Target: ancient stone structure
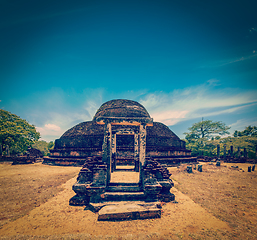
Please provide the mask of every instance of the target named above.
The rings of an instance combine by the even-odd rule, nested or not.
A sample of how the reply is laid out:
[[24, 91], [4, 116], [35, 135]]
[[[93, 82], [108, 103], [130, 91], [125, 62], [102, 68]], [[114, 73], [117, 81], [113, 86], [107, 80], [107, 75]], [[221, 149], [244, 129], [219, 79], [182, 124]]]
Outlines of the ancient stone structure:
[[12, 162], [12, 165], [23, 164], [32, 164], [38, 162], [42, 162], [43, 160], [43, 155], [41, 151], [37, 149], [29, 147], [27, 151], [23, 154], [14, 155], [8, 156], [7, 155], [3, 156], [0, 155], [0, 162]]
[[[96, 157], [92, 157], [85, 163], [78, 176], [77, 181], [72, 188], [76, 194], [75, 196], [70, 199], [70, 205], [79, 206], [89, 205], [94, 208], [94, 211], [98, 211], [102, 206], [107, 205], [106, 203], [116, 201], [133, 201], [156, 202], [161, 201], [166, 202], [173, 201], [175, 197], [170, 191], [171, 187], [174, 185], [172, 181], [169, 177], [171, 175], [167, 169], [157, 162], [151, 159], [147, 158], [140, 159], [139, 175], [140, 173], [139, 183], [116, 183], [110, 182], [111, 170], [111, 164], [110, 157], [104, 160]], [[99, 205], [100, 202], [103, 205]]]
[[119, 99], [104, 103], [97, 111], [92, 121], [83, 122], [75, 126], [64, 133], [61, 138], [56, 140], [54, 149], [50, 150], [51, 156], [44, 158], [44, 164], [63, 165], [69, 165], [82, 166], [89, 157], [103, 157], [103, 159], [111, 158], [113, 171], [120, 164], [134, 165], [137, 172], [139, 168], [139, 159], [146, 157], [150, 157], [162, 164], [169, 166], [195, 161], [196, 158], [191, 157], [191, 151], [187, 150], [185, 146], [185, 142], [179, 139], [168, 127], [161, 123], [153, 121], [149, 114], [143, 106], [137, 102], [129, 100]]
[[[96, 152], [94, 156], [87, 158], [80, 172], [76, 183], [72, 186], [76, 195], [70, 199], [70, 204], [79, 206], [88, 205], [93, 206], [95, 211], [100, 210], [96, 208], [101, 204], [106, 205], [106, 202], [119, 201], [142, 201], [146, 202], [171, 201], [175, 199], [174, 195], [170, 193], [170, 189], [173, 185], [168, 170], [155, 160], [146, 156], [147, 140], [147, 127], [153, 127], [153, 120], [141, 104], [132, 101], [126, 100], [116, 100], [105, 103], [100, 107], [95, 116], [91, 125], [98, 129], [97, 125], [102, 125], [103, 138], [100, 142], [102, 146], [100, 154]], [[139, 172], [139, 180], [135, 183], [123, 183], [111, 182], [111, 173], [116, 170], [117, 166], [118, 160], [125, 165], [132, 161], [134, 167], [131, 171]], [[119, 138], [126, 136], [120, 142], [122, 147], [118, 150]], [[160, 211], [158, 208], [155, 215], [160, 216]]]
[[[191, 158], [191, 152], [185, 148], [185, 142], [181, 140], [167, 127], [163, 123], [154, 122], [144, 107], [140, 104], [134, 101], [120, 99], [110, 101], [103, 104], [96, 113], [92, 121], [80, 123], [63, 134], [60, 139], [55, 140], [55, 146], [51, 153], [50, 157], [44, 158], [44, 163], [48, 164], [63, 165], [72, 165], [83, 166], [77, 178], [77, 182], [73, 185], [73, 189], [76, 195], [70, 199], [70, 205], [79, 206], [87, 206], [91, 207], [93, 211], [99, 211], [99, 220], [130, 218], [139, 218], [160, 217], [161, 213], [159, 201], [169, 202], [175, 199], [175, 196], [169, 191], [173, 185], [168, 169], [164, 167], [164, 164], [170, 165], [182, 162], [189, 162], [197, 158]], [[133, 166], [129, 170], [139, 174], [138, 182], [115, 182], [111, 181], [112, 173], [118, 170], [119, 165], [126, 165]], [[118, 214], [110, 212], [110, 205], [118, 201], [128, 202], [135, 201], [139, 202], [135, 205], [130, 203], [120, 206], [115, 205], [118, 212], [126, 206], [126, 210]]]

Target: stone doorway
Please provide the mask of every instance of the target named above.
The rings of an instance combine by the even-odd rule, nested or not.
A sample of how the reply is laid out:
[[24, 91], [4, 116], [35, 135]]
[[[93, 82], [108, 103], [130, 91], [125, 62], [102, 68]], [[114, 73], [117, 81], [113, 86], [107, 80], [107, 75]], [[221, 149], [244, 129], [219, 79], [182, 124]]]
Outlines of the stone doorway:
[[111, 168], [112, 168], [110, 180], [110, 185], [115, 184], [121, 183], [126, 184], [131, 184], [129, 183], [138, 184], [139, 182], [139, 170], [138, 147], [138, 130], [135, 126], [133, 130], [133, 128], [124, 127], [122, 128], [117, 128], [112, 131], [112, 159]]

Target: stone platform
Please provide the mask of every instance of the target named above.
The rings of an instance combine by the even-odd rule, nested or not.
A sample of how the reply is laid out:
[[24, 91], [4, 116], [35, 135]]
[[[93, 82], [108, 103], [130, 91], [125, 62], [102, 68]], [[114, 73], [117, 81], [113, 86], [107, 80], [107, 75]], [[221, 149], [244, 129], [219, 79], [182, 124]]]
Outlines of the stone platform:
[[129, 201], [125, 202], [109, 202], [107, 205], [103, 204], [102, 206], [99, 204], [95, 204], [91, 203], [90, 206], [96, 210], [100, 208], [101, 208], [98, 212], [98, 220], [101, 221], [113, 221], [134, 220], [139, 219], [160, 218], [161, 216], [161, 206], [160, 202], [154, 202], [148, 203], [137, 201]]

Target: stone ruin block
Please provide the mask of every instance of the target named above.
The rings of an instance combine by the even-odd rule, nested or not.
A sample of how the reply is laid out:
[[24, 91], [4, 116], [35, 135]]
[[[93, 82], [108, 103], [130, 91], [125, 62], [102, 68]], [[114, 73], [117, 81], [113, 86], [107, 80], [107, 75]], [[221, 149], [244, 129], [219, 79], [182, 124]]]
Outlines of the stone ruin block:
[[163, 166], [159, 163], [150, 158], [149, 158], [147, 159], [146, 160], [144, 168], [143, 166], [144, 176], [144, 186], [146, 198], [146, 201], [155, 201], [157, 200], [167, 202], [175, 200], [175, 198], [174, 194], [170, 193], [170, 189], [174, 186], [174, 184], [170, 178], [171, 174], [169, 173], [168, 169]]
[[78, 206], [88, 205], [90, 201], [91, 202], [100, 202], [101, 200], [101, 196], [105, 191], [105, 190], [107, 183], [107, 166], [106, 164], [102, 162], [102, 160], [96, 157], [90, 157], [83, 166], [77, 178], [77, 182], [73, 185], [72, 189], [77, 194], [72, 198], [70, 200], [70, 205], [74, 205]]

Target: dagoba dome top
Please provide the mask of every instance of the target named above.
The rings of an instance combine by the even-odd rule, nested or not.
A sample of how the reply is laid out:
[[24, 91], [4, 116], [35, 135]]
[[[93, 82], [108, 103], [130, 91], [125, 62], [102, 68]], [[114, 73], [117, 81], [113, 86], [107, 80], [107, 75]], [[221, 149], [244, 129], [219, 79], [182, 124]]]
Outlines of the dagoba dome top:
[[150, 116], [146, 109], [140, 104], [138, 102], [130, 100], [122, 99], [115, 99], [117, 100], [112, 100], [105, 103], [101, 105], [101, 106], [96, 113], [93, 119], [94, 122], [98, 117], [145, 117], [150, 118]]

